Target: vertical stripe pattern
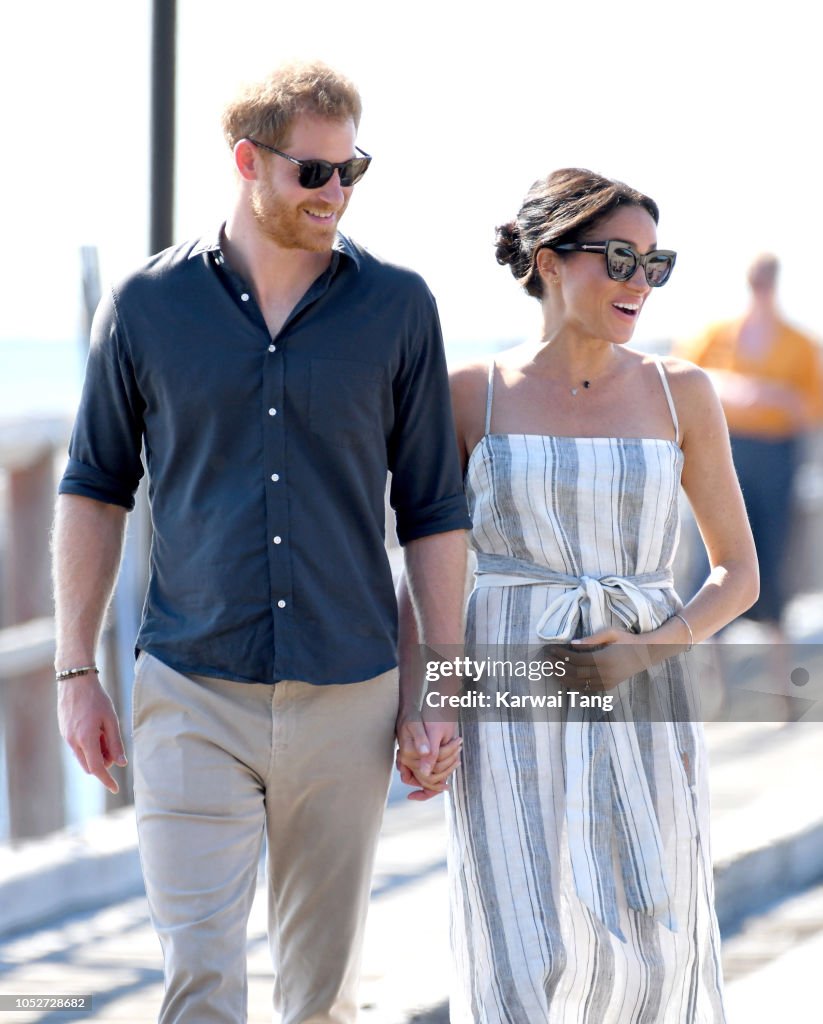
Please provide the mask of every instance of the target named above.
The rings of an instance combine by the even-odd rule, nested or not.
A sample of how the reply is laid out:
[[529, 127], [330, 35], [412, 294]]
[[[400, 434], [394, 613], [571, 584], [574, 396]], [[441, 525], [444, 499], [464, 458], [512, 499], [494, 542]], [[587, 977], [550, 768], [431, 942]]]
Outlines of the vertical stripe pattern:
[[[450, 883], [455, 974], [451, 1013], [452, 1024], [722, 1024], [724, 1012], [708, 833], [708, 798], [704, 742], [685, 667], [677, 658], [655, 669], [651, 687], [646, 672], [619, 687], [617, 723], [599, 721], [581, 729], [568, 708], [555, 720], [464, 720], [463, 753], [448, 802]], [[473, 522], [472, 541], [482, 560], [510, 566], [516, 560], [565, 576], [598, 580], [670, 573], [679, 535], [677, 508], [682, 454], [674, 441], [639, 438], [584, 438], [486, 434], [469, 458], [466, 485]], [[469, 602], [466, 654], [506, 658], [541, 645], [538, 628], [558, 584], [496, 585], [493, 579], [476, 588]], [[636, 857], [638, 828], [659, 851], [675, 931], [643, 911], [647, 867]], [[669, 583], [651, 592], [649, 629], [666, 620], [681, 604]], [[588, 600], [581, 601], [575, 635], [586, 635], [593, 625]], [[625, 627], [625, 620], [607, 600], [597, 608], [607, 623]], [[581, 899], [579, 874], [586, 863], [591, 900]], [[571, 843], [582, 843], [584, 858], [572, 857]], [[522, 680], [505, 679], [505, 688], [515, 693]], [[637, 778], [644, 785], [638, 813]]]

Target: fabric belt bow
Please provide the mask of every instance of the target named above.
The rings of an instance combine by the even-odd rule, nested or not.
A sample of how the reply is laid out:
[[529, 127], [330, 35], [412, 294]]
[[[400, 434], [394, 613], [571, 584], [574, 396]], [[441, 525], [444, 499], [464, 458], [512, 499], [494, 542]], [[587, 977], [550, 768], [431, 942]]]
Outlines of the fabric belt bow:
[[[620, 941], [627, 941], [620, 925], [613, 866], [612, 843], [616, 836], [623, 883], [629, 907], [650, 916], [674, 932], [678, 928], [664, 862], [664, 850], [651, 791], [628, 702], [621, 702], [622, 719], [609, 715], [594, 719], [579, 707], [569, 709], [565, 730], [566, 816], [571, 866], [578, 896]], [[670, 611], [660, 603], [659, 591], [672, 588], [672, 574], [666, 571], [626, 577], [611, 575], [598, 578], [563, 574], [524, 560], [478, 553], [476, 588], [503, 586], [544, 586], [559, 593], [551, 597], [536, 627], [537, 637], [548, 643], [566, 643], [575, 636], [587, 604], [592, 633], [609, 625], [613, 615], [631, 631], [648, 632]]]

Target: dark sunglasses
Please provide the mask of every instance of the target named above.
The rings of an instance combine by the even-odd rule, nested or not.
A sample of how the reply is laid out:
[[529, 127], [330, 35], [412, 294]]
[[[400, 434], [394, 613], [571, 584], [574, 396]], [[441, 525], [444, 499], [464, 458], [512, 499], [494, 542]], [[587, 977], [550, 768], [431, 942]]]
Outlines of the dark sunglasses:
[[639, 254], [628, 242], [617, 240], [608, 240], [604, 242], [582, 244], [570, 243], [547, 246], [554, 250], [587, 252], [605, 255], [607, 274], [612, 280], [627, 281], [635, 274], [638, 264], [643, 267], [647, 283], [652, 287], [659, 287], [665, 284], [670, 277], [676, 261], [676, 252], [668, 250], [654, 250], [644, 255]]
[[285, 159], [299, 167], [298, 183], [305, 189], [316, 189], [325, 185], [332, 177], [335, 170], [339, 170], [341, 187], [350, 187], [357, 183], [367, 171], [372, 157], [358, 147], [354, 148], [362, 155], [339, 163], [333, 163], [320, 159], [299, 159], [289, 155], [271, 146], [251, 138], [246, 140], [258, 147], [269, 151]]

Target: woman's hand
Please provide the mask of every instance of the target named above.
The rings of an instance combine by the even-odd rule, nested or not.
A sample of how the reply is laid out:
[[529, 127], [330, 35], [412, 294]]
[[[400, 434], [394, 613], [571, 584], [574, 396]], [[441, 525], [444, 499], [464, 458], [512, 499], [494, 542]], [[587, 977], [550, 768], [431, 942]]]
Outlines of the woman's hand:
[[611, 690], [638, 673], [650, 670], [654, 665], [686, 648], [677, 648], [670, 644], [656, 644], [653, 638], [656, 631], [643, 634], [636, 634], [619, 628], [609, 627], [597, 631], [589, 636], [571, 641], [568, 645], [558, 649], [567, 666], [567, 688], [576, 684], [585, 690]]

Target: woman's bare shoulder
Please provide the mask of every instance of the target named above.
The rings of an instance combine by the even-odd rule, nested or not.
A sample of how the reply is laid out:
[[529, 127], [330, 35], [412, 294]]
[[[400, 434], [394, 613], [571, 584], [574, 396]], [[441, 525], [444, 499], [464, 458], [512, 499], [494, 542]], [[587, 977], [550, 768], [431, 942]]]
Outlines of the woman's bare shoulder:
[[490, 366], [494, 357], [485, 357], [463, 362], [451, 367], [449, 371], [450, 379], [461, 381], [475, 379], [480, 379], [487, 380]]
[[661, 358], [681, 424], [684, 437], [714, 434], [718, 429], [725, 430], [725, 420], [718, 396], [708, 373], [688, 360], [673, 356], [665, 356]]
[[450, 369], [449, 377], [453, 401], [471, 401], [480, 393], [485, 395], [488, 385], [490, 359], [482, 359], [463, 363]]
[[686, 400], [714, 395], [714, 390], [709, 375], [702, 369], [690, 361], [676, 356], [667, 355], [659, 357], [671, 386], [675, 399], [680, 395]]

